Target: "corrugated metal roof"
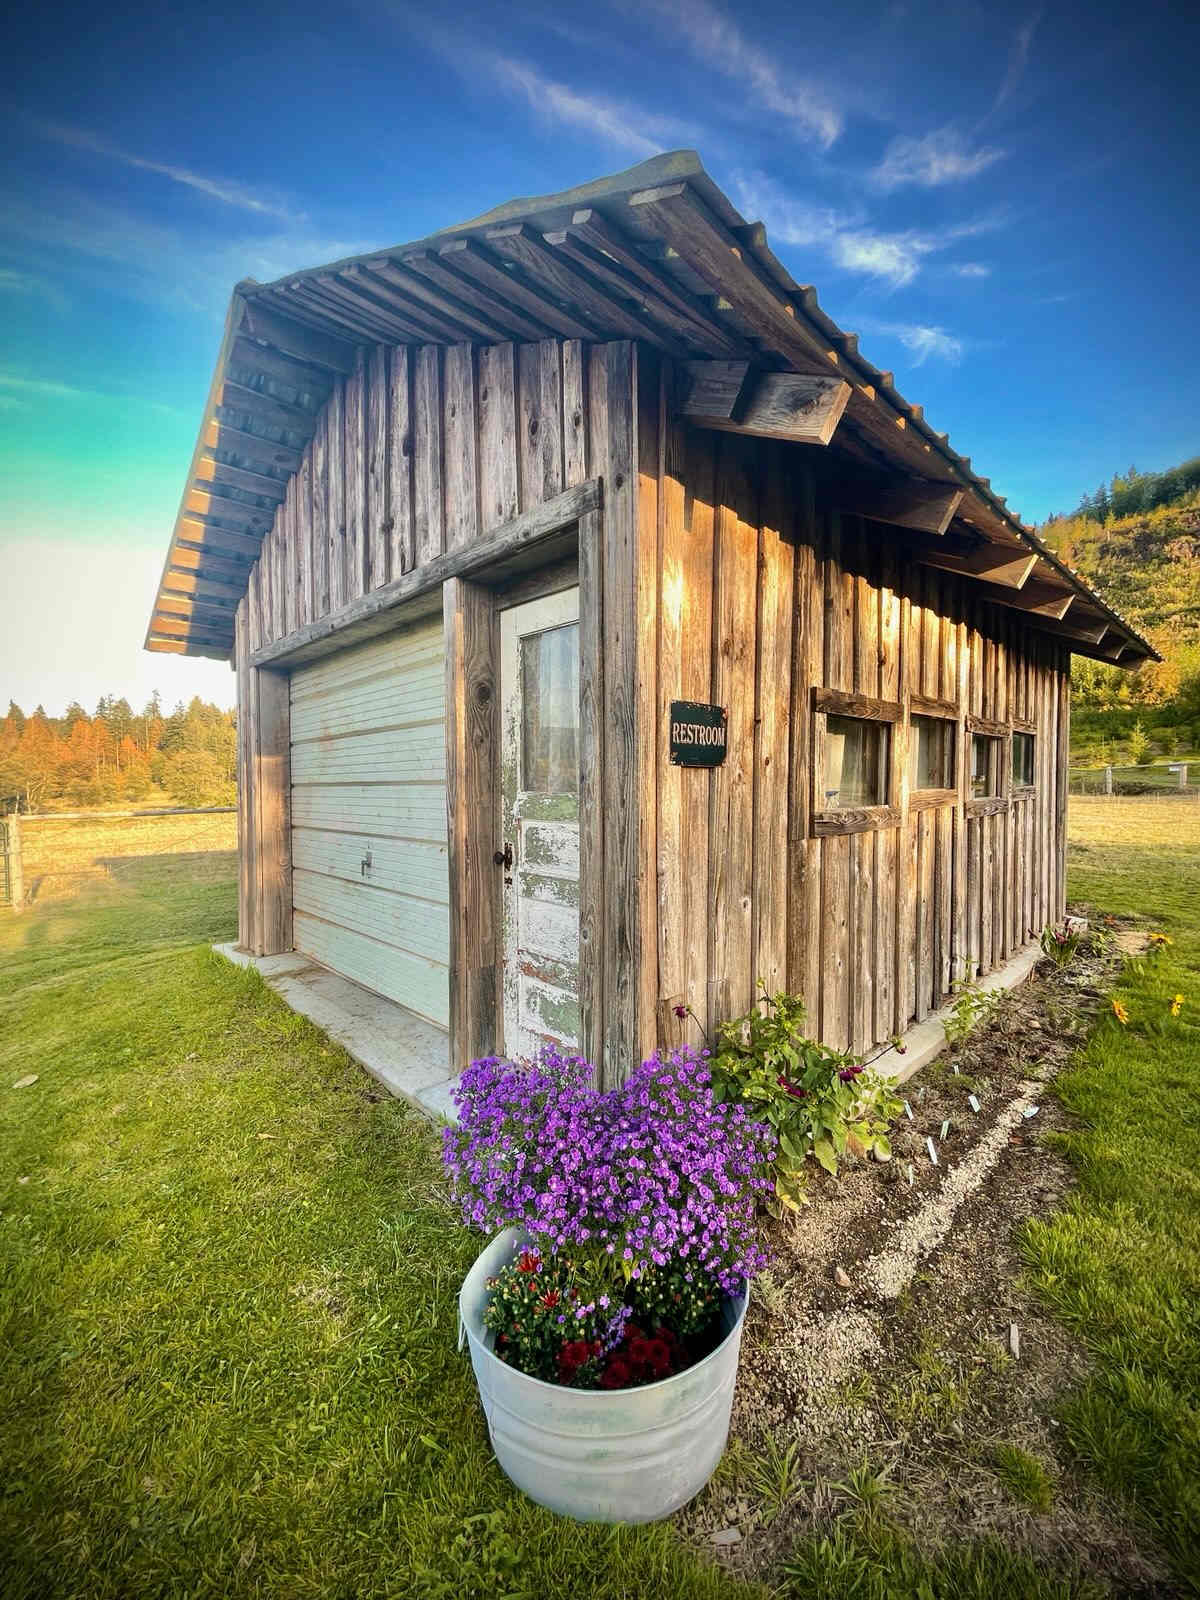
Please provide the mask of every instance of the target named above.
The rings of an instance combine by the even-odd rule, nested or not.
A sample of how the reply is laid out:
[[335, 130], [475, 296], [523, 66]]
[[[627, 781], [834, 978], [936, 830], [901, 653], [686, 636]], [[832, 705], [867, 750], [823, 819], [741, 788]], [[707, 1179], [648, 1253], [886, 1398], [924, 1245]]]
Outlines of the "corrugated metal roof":
[[1119, 640], [1109, 659], [1153, 658], [1155, 651], [1120, 613], [1055, 555], [990, 486], [895, 388], [892, 374], [874, 367], [820, 306], [814, 289], [797, 283], [770, 251], [762, 224], [747, 224], [690, 151], [682, 150], [559, 194], [516, 200], [423, 239], [292, 274], [265, 285], [244, 280], [233, 292], [218, 362], [147, 636], [147, 648], [226, 656], [232, 647], [233, 611], [333, 382], [353, 366], [357, 346], [410, 343], [496, 343], [558, 336], [594, 340], [639, 338], [680, 359], [746, 358], [769, 368], [843, 377], [852, 394], [834, 445], [854, 447], [859, 459], [910, 476], [957, 486], [966, 491], [959, 516], [982, 539], [1036, 551], [1041, 576], [1066, 585], [1082, 604], [1084, 618], [1109, 627]]

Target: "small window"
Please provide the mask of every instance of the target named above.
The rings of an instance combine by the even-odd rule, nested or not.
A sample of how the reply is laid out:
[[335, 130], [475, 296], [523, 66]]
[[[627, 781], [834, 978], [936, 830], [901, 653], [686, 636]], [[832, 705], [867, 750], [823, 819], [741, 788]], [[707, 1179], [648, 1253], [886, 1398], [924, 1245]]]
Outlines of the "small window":
[[911, 719], [909, 762], [909, 781], [911, 790], [943, 790], [954, 787], [954, 755], [956, 727], [954, 723], [945, 718], [914, 714]]
[[562, 794], [578, 792], [579, 668], [578, 624], [573, 623], [522, 637], [520, 642], [522, 702], [522, 786], [527, 792]]
[[975, 732], [971, 737], [971, 756], [970, 789], [972, 798], [990, 798], [1000, 795], [1001, 766], [1000, 755], [1000, 738]]
[[887, 804], [887, 770], [890, 728], [888, 723], [831, 714], [826, 717], [823, 768], [817, 800], [819, 808], [826, 811], [859, 809]]
[[1034, 786], [1035, 760], [1034, 741], [1035, 737], [1032, 733], [1016, 731], [1012, 736], [1012, 780], [1014, 788], [1029, 788]]

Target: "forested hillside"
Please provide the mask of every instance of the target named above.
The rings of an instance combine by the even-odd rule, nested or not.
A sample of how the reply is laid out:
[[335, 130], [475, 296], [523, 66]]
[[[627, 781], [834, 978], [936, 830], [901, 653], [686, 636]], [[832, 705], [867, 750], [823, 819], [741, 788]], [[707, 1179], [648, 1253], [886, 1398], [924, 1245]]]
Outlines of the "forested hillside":
[[1117, 763], [1131, 758], [1130, 741], [1139, 749], [1138, 724], [1149, 740], [1151, 754], [1195, 750], [1200, 743], [1200, 457], [1161, 474], [1141, 474], [1132, 469], [1085, 498], [1073, 514], [1053, 518], [1040, 531], [1056, 551], [1090, 581], [1154, 643], [1165, 659], [1129, 672], [1077, 656], [1073, 670], [1073, 746], [1077, 754]]
[[12, 701], [0, 724], [0, 802], [13, 795], [25, 795], [30, 810], [107, 806], [133, 801], [199, 805], [232, 803], [235, 796], [236, 732], [234, 714], [196, 698], [164, 715], [156, 692], [141, 712], [135, 713], [126, 698], [104, 697], [91, 715], [74, 702], [61, 718], [49, 717], [40, 706], [28, 715]]

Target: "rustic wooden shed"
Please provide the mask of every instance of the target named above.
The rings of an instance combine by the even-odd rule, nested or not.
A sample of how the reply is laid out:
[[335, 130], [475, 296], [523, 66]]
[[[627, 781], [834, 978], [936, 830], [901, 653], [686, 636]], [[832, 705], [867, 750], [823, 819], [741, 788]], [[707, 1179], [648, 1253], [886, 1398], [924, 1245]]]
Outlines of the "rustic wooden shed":
[[869, 1052], [943, 1003], [958, 977], [1000, 969], [1063, 910], [1070, 652], [1128, 664], [1154, 653], [1117, 612], [1057, 559], [822, 311], [770, 253], [762, 225], [746, 223], [687, 151], [556, 196], [516, 202], [430, 238], [263, 284], [238, 283], [146, 641], [148, 649], [230, 658], [238, 675], [241, 947], [260, 956], [295, 948], [446, 1029], [448, 1071], [491, 1049], [523, 1054], [546, 1037], [580, 1045], [610, 1081], [653, 1046], [695, 1033], [676, 1006], [715, 1022], [749, 1006], [758, 980], [805, 994], [815, 1028], [831, 1045]]

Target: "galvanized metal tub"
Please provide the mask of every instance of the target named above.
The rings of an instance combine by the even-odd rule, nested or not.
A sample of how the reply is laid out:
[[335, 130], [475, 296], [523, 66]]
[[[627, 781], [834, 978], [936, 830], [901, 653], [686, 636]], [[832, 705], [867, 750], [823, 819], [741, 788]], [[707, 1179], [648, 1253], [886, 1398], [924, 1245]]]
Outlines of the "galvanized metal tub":
[[641, 1523], [663, 1519], [691, 1499], [708, 1481], [726, 1447], [747, 1296], [727, 1299], [723, 1311], [726, 1333], [722, 1343], [701, 1362], [669, 1378], [628, 1390], [581, 1391], [550, 1384], [522, 1373], [498, 1359], [482, 1319], [487, 1299], [486, 1281], [508, 1263], [525, 1236], [508, 1228], [485, 1248], [465, 1278], [459, 1297], [460, 1346], [466, 1338], [495, 1455], [506, 1475], [529, 1497], [553, 1511], [584, 1521]]

